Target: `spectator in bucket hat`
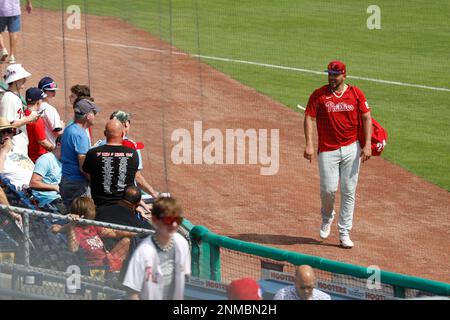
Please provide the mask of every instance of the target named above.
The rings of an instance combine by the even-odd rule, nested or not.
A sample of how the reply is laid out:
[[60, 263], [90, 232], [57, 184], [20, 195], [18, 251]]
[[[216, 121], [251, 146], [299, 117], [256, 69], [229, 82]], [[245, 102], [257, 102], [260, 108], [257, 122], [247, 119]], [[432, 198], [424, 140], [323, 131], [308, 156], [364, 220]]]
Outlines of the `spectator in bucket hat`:
[[26, 155], [28, 151], [28, 137], [26, 133], [26, 124], [35, 121], [39, 118], [39, 114], [35, 111], [31, 112], [29, 116], [25, 116], [24, 110], [20, 94], [21, 89], [23, 89], [27, 78], [31, 76], [29, 72], [25, 70], [21, 64], [12, 64], [7, 67], [3, 79], [8, 86], [8, 90], [3, 95], [0, 101], [0, 117], [4, 117], [12, 124], [14, 128], [19, 129], [19, 134], [15, 135], [13, 139], [13, 142], [17, 152], [21, 152]]

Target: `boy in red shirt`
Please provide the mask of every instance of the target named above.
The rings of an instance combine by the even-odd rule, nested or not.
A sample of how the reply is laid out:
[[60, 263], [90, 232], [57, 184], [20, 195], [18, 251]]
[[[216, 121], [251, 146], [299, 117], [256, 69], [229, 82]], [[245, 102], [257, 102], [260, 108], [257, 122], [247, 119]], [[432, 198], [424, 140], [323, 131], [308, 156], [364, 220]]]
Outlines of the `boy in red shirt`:
[[[45, 129], [45, 125], [42, 119], [38, 118], [35, 122], [31, 122], [26, 125], [28, 138], [29, 142], [28, 147], [28, 155], [30, 159], [34, 162], [42, 155], [54, 149], [54, 145], [47, 139]], [[26, 100], [28, 109], [25, 111], [25, 115], [28, 116], [34, 111], [38, 112], [43, 99], [47, 96], [38, 88], [29, 88], [26, 92]]]
[[[314, 91], [310, 97], [305, 113], [304, 127], [306, 142], [304, 157], [311, 162], [314, 152], [312, 137], [314, 119], [317, 123], [318, 141], [318, 156], [320, 179], [320, 188], [322, 223], [320, 233], [322, 239], [328, 238], [335, 213], [334, 209], [335, 193], [337, 192], [339, 181], [341, 186], [341, 201], [338, 227], [339, 233], [340, 245], [345, 248], [352, 248], [354, 244], [350, 238], [350, 231], [352, 227], [355, 202], [355, 196], [361, 158], [363, 162], [371, 158], [371, 136], [372, 120], [369, 106], [363, 93], [359, 88], [345, 84], [346, 74], [346, 65], [339, 61], [331, 61], [328, 66], [328, 84]], [[363, 125], [365, 143], [362, 147], [358, 142], [359, 125]]]

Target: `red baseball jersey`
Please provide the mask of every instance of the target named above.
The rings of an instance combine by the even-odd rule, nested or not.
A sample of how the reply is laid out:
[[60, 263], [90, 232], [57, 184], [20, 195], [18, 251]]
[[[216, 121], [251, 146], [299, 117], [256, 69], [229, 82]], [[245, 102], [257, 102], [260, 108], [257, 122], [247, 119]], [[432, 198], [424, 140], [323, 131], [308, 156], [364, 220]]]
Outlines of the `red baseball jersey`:
[[[34, 162], [43, 154], [47, 153], [48, 151], [40, 145], [39, 145], [38, 141], [41, 141], [46, 139], [45, 125], [42, 119], [38, 117], [38, 120], [34, 122], [26, 124], [28, 138], [29, 142], [28, 147], [28, 155], [30, 159]], [[31, 114], [31, 110], [25, 110], [25, 115], [27, 116]]]
[[[327, 84], [313, 92], [309, 99], [305, 113], [310, 116], [316, 118], [317, 129], [318, 133], [318, 152], [332, 151], [351, 144], [358, 139], [359, 118], [361, 114], [371, 111], [363, 93], [359, 88], [353, 86], [353, 91], [349, 85], [344, 93], [340, 96], [333, 93]], [[355, 92], [359, 96], [356, 98]]]

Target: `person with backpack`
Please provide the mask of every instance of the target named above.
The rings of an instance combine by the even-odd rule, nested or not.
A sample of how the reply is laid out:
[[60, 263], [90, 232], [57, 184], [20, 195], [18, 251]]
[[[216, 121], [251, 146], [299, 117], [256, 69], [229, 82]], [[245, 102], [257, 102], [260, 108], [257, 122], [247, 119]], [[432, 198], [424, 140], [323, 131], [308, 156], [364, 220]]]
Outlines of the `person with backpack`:
[[[341, 200], [339, 220], [338, 225], [340, 246], [344, 248], [352, 248], [354, 244], [350, 237], [350, 232], [352, 228], [355, 203], [355, 197], [361, 159], [363, 163], [370, 159], [372, 154], [371, 144], [372, 128], [372, 119], [370, 109], [363, 92], [358, 88], [345, 83], [346, 75], [346, 65], [340, 61], [331, 61], [326, 71], [328, 75], [328, 84], [316, 90], [311, 94], [305, 112], [304, 127], [306, 142], [304, 157], [311, 162], [314, 154], [313, 139], [313, 124], [316, 120], [318, 136], [318, 159], [320, 179], [320, 189], [322, 222], [319, 235], [323, 239], [327, 239], [330, 233], [335, 214], [334, 206], [335, 202], [335, 195], [338, 189], [339, 181], [341, 188]], [[363, 141], [359, 141], [359, 133], [361, 127], [363, 131]]]

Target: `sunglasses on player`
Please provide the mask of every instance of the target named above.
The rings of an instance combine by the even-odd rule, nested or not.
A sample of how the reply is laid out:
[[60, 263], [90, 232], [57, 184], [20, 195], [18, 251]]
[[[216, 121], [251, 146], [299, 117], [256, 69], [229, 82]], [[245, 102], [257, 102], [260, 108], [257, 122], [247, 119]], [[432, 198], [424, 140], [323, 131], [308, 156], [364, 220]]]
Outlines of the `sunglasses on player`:
[[157, 218], [161, 221], [166, 225], [172, 225], [175, 221], [180, 226], [184, 219], [182, 216], [173, 216], [175, 217], [170, 216], [168, 217], [163, 217]]

